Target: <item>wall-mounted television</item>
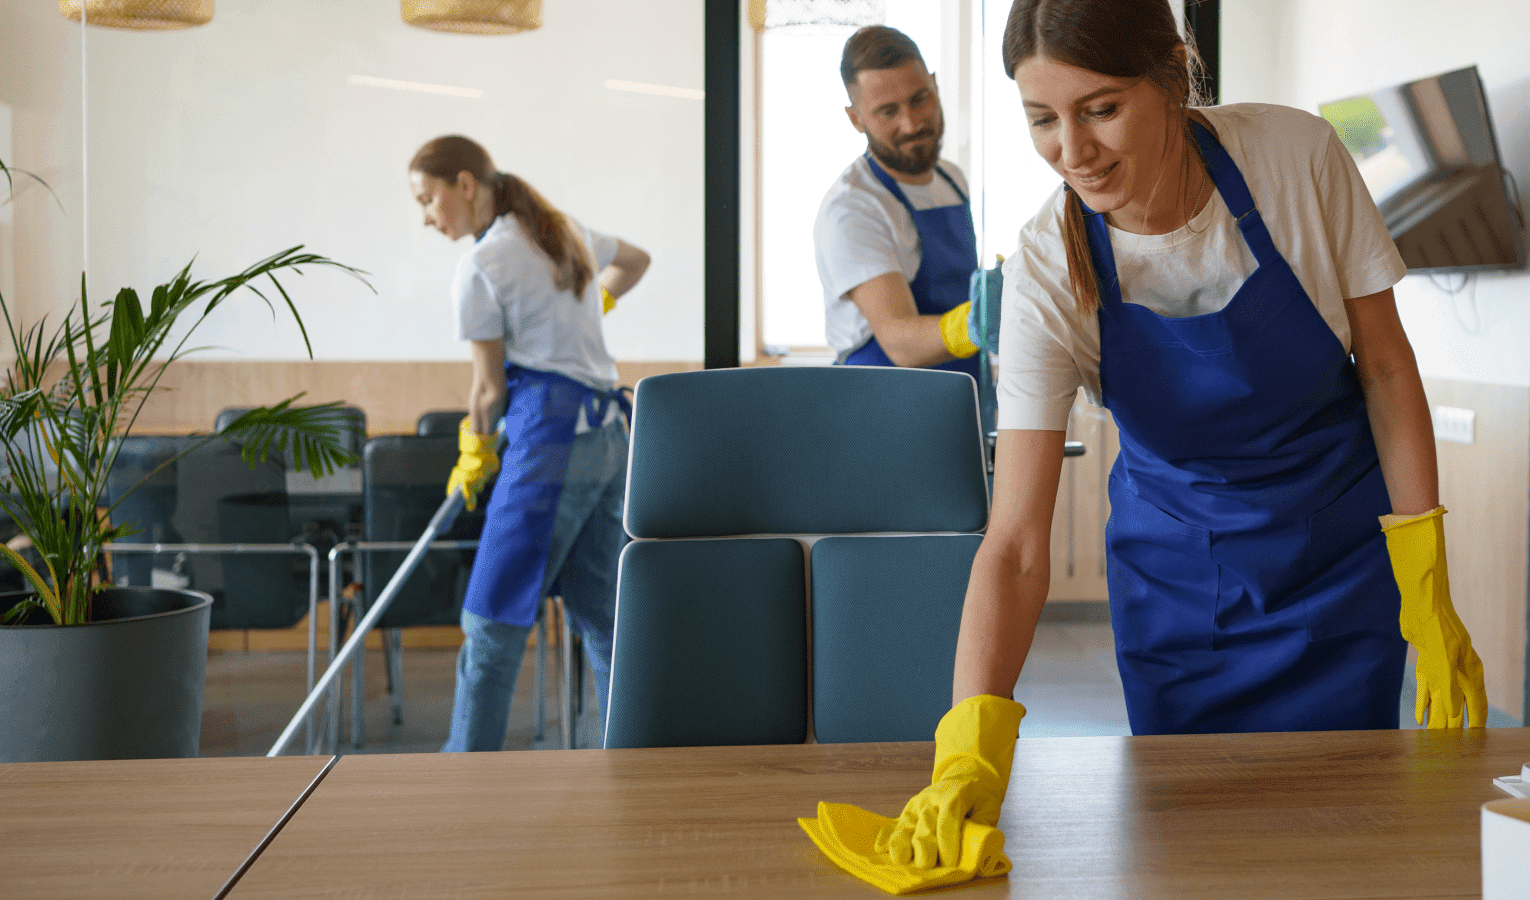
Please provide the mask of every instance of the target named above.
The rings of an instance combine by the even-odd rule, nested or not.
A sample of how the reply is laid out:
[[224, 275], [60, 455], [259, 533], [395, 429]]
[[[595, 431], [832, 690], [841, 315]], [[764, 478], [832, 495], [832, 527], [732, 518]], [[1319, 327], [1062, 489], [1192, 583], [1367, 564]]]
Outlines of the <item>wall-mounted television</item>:
[[1321, 105], [1320, 114], [1332, 124], [1357, 165], [1408, 268], [1413, 271], [1460, 272], [1525, 268], [1526, 258], [1522, 212], [1506, 181], [1478, 68], [1473, 66]]

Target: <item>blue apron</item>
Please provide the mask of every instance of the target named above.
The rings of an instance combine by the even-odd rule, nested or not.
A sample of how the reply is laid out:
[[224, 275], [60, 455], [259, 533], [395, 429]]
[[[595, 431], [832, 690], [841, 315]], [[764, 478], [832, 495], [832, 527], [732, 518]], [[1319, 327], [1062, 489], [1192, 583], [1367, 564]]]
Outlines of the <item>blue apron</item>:
[[464, 609], [497, 622], [525, 627], [533, 624], [543, 596], [557, 590], [544, 584], [556, 515], [581, 408], [592, 428], [604, 421], [611, 402], [617, 402], [625, 415], [631, 409], [622, 391], [602, 392], [560, 374], [505, 365], [508, 390], [504, 420], [506, 442], [501, 467], [485, 509], [485, 523], [464, 598]]
[[1405, 645], [1397, 627], [1400, 601], [1377, 516], [1391, 512], [1354, 364], [1274, 245], [1238, 168], [1212, 135], [1196, 122], [1193, 133], [1212, 176], [1258, 266], [1221, 312], [1168, 319], [1141, 305], [1123, 303], [1105, 218], [1085, 208], [1090, 247], [1099, 283], [1102, 399], [1120, 427], [1120, 452], [1109, 481], [1111, 512], [1106, 531], [1111, 612], [1130, 723], [1135, 734], [1397, 728]]
[[[963, 201], [959, 204], [922, 210], [914, 209], [897, 183], [868, 152], [865, 156], [874, 175], [910, 213], [921, 243], [921, 263], [909, 286], [920, 315], [940, 315], [968, 300], [971, 274], [977, 269], [976, 239], [968, 198], [938, 164], [934, 168]], [[894, 365], [874, 336], [846, 356], [843, 364], [889, 366]], [[964, 372], [976, 379], [980, 377], [979, 356], [953, 360], [931, 367]]]

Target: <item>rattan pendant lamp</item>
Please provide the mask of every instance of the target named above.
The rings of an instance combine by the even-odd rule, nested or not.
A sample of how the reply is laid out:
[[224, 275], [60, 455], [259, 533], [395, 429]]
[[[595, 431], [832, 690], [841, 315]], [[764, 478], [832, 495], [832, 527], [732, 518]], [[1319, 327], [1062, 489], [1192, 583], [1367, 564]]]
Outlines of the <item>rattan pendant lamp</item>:
[[401, 18], [405, 23], [427, 29], [446, 32], [483, 34], [513, 34], [541, 27], [541, 0], [401, 0]]
[[885, 0], [750, 0], [748, 7], [749, 24], [757, 31], [788, 29], [819, 31], [861, 27], [885, 22]]
[[[214, 0], [85, 0], [85, 21], [91, 25], [140, 30], [175, 30], [205, 24], [213, 18]], [[60, 14], [77, 23], [81, 18], [81, 0], [59, 0]]]

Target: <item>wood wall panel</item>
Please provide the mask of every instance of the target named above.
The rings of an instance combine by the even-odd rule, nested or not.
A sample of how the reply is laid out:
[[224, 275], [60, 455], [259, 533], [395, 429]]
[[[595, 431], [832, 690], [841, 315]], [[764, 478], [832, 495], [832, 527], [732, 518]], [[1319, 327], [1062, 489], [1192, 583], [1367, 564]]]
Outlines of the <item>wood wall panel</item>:
[[[229, 407], [267, 405], [304, 392], [304, 402], [342, 401], [366, 410], [369, 434], [413, 433], [418, 415], [429, 410], [464, 408], [471, 374], [469, 361], [219, 361], [181, 360], [168, 369], [159, 390], [148, 402], [136, 430], [142, 433], [187, 433], [210, 430], [219, 410]], [[630, 385], [646, 375], [700, 368], [700, 362], [618, 362], [622, 384]]]
[[1424, 386], [1431, 406], [1452, 406], [1476, 411], [1476, 437], [1471, 445], [1437, 440], [1441, 501], [1450, 513], [1445, 518], [1452, 599], [1484, 663], [1490, 704], [1516, 717], [1524, 715], [1527, 562], [1530, 558], [1530, 406], [1530, 388], [1427, 379]]

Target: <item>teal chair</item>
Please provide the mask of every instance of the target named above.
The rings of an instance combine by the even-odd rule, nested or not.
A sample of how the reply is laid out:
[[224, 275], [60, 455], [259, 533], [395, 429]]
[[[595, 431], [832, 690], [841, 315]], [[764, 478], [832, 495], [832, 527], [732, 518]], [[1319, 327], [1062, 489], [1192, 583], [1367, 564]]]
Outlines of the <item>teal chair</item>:
[[849, 367], [761, 367], [680, 373], [643, 379], [636, 389], [625, 525], [633, 540], [622, 553], [618, 578], [615, 645], [605, 740], [606, 747], [670, 746], [928, 739], [949, 701], [956, 632], [971, 559], [987, 521], [988, 493], [975, 383], [965, 374], [927, 370]]

